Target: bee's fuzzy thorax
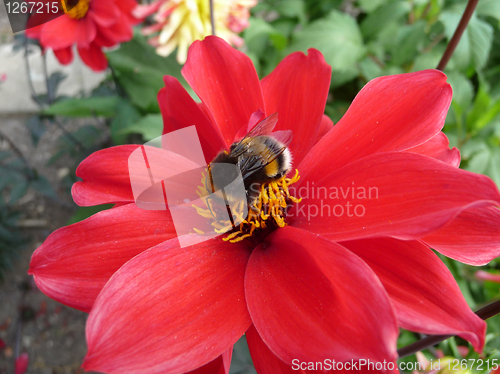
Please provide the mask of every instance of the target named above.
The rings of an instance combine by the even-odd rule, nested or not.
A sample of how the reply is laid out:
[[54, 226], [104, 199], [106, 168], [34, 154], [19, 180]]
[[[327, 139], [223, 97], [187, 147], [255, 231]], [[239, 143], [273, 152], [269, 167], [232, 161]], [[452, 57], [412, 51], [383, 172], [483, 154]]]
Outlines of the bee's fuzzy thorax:
[[292, 154], [288, 148], [286, 148], [283, 153], [283, 170], [285, 170], [287, 174], [292, 168], [293, 157]]

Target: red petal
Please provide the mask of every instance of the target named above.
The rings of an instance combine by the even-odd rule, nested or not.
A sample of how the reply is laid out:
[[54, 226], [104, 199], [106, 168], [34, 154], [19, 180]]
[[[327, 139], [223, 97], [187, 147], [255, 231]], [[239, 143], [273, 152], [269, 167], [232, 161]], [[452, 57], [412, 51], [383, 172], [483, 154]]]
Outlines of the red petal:
[[73, 55], [72, 48], [70, 45], [70, 47], [54, 50], [53, 49], [54, 54], [60, 63], [64, 65], [70, 64], [73, 60]]
[[131, 187], [128, 166], [128, 160], [133, 151], [140, 147], [136, 145], [126, 145], [108, 148], [98, 151], [92, 154], [80, 163], [76, 171], [76, 175], [84, 181], [75, 183], [72, 189], [72, 193], [75, 203], [81, 206], [89, 206], [110, 203], [133, 202], [134, 198]]
[[316, 143], [332, 129], [334, 125], [333, 121], [326, 115], [323, 115], [318, 133], [318, 135], [316, 139]]
[[426, 142], [418, 146], [411, 148], [407, 150], [409, 152], [421, 154], [429, 156], [437, 159], [456, 167], [460, 166], [460, 154], [459, 150], [454, 146], [451, 150], [449, 147], [449, 141], [447, 137], [443, 132], [440, 132], [432, 138]]
[[211, 162], [221, 150], [227, 148], [226, 144], [222, 137], [218, 128], [212, 124], [210, 120], [182, 86], [175, 77], [168, 76], [164, 76], [165, 88], [161, 89], [158, 95], [158, 100], [162, 114], [164, 125], [163, 134], [187, 127], [195, 125], [207, 164]]
[[227, 144], [231, 144], [237, 131], [242, 127], [247, 125], [252, 113], [260, 109], [265, 111], [264, 103], [259, 80], [252, 62], [249, 57], [233, 48], [222, 39], [212, 36], [208, 36], [202, 41], [195, 41], [189, 49], [187, 61], [182, 70], [182, 74], [190, 85], [210, 110]]
[[[56, 49], [66, 48], [73, 45], [76, 41], [80, 25], [78, 21], [69, 17], [70, 16], [63, 15], [52, 20], [52, 21], [45, 23], [43, 28], [39, 34], [40, 38], [40, 43], [45, 47]], [[64, 29], [64, 33], [60, 31]]]
[[500, 255], [500, 210], [496, 207], [491, 207], [487, 208], [474, 208], [465, 210], [447, 225], [429, 235], [423, 237], [422, 240], [432, 248], [450, 258], [472, 265], [484, 265]]
[[233, 348], [232, 347], [214, 360], [197, 369], [188, 372], [187, 374], [229, 374], [231, 360]]
[[324, 111], [331, 79], [331, 67], [326, 63], [322, 54], [314, 49], [309, 49], [307, 57], [303, 52], [295, 52], [284, 59], [269, 76], [265, 77], [261, 82], [267, 114], [278, 112], [279, 120], [275, 130], [292, 130], [295, 140], [291, 143], [290, 148], [293, 155], [295, 164], [298, 165], [315, 143]]
[[108, 62], [107, 58], [99, 46], [95, 43], [91, 43], [88, 48], [78, 46], [78, 51], [81, 58], [83, 62], [93, 70], [96, 71], [101, 71], [106, 69], [108, 65]]
[[245, 284], [247, 303], [253, 323], [264, 342], [280, 359], [291, 365], [293, 360], [306, 361], [322, 361], [326, 359], [341, 361], [362, 358], [378, 361], [387, 360], [393, 361], [396, 357], [396, 342], [398, 334], [396, 319], [388, 297], [382, 285], [370, 268], [361, 260], [343, 247], [306, 231], [290, 227], [286, 227], [274, 232], [266, 238], [264, 243], [253, 250], [248, 263]]
[[230, 244], [218, 238], [185, 248], [180, 248], [176, 239], [157, 246], [135, 257], [117, 271], [100, 293], [87, 321], [87, 341], [89, 349], [83, 365], [86, 370], [109, 372], [179, 373], [195, 369], [215, 359], [230, 348], [238, 340], [251, 324], [246, 305], [244, 291], [244, 274], [250, 251], [249, 242]]
[[[142, 147], [142, 152], [137, 153], [130, 157], [133, 152], [139, 148], [135, 145], [113, 147], [96, 152], [85, 159], [76, 170], [76, 175], [82, 178], [84, 182], [78, 182], [73, 185], [72, 194], [76, 203], [82, 206], [88, 206], [109, 203], [127, 203], [134, 202], [134, 196], [132, 192], [131, 182], [132, 182], [137, 195], [150, 188], [149, 198], [155, 198], [156, 189], [150, 189], [151, 185], [151, 175], [157, 187], [159, 182], [177, 174], [200, 167], [191, 161], [177, 154], [158, 148], [147, 146]], [[162, 207], [157, 209], [165, 209], [163, 192], [160, 192], [160, 199]]]
[[390, 152], [372, 155], [357, 161], [324, 177], [320, 175], [314, 175], [316, 179], [303, 182], [297, 190], [291, 189], [295, 196], [304, 197], [303, 201], [294, 207], [287, 217], [293, 226], [300, 227], [322, 235], [336, 241], [356, 239], [373, 236], [391, 236], [403, 239], [417, 239], [438, 229], [454, 218], [463, 210], [472, 206], [500, 204], [500, 193], [492, 180], [485, 176], [458, 169], [429, 157], [407, 152]]
[[[27, 38], [36, 39], [40, 39], [43, 32], [43, 29], [44, 21], [40, 22], [41, 23], [36, 22], [32, 23], [32, 22], [29, 21], [35, 18], [36, 14], [28, 20], [27, 27], [25, 31], [25, 34]], [[31, 22], [34, 26], [30, 26]]]
[[123, 14], [127, 17], [128, 21], [131, 25], [135, 25], [141, 22], [143, 17], [139, 17], [141, 16], [136, 17], [133, 15], [134, 9], [139, 6], [135, 0], [121, 0], [116, 2], [115, 3], [120, 9]]
[[370, 81], [358, 94], [345, 115], [334, 127], [313, 149], [304, 160], [301, 169], [313, 174], [328, 170], [335, 170], [353, 161], [372, 154], [381, 152], [405, 150], [416, 146], [425, 142], [437, 134], [442, 127], [452, 98], [452, 91], [450, 85], [446, 83], [446, 77], [442, 72], [435, 70], [426, 70], [413, 73], [381, 77]]
[[112, 47], [117, 44], [117, 43], [115, 39], [112, 34], [113, 32], [112, 33], [113, 28], [99, 28], [97, 31], [96, 36], [93, 42], [95, 44], [98, 46], [103, 47]]
[[113, 274], [125, 263], [138, 254], [153, 246], [175, 237], [175, 230], [169, 213], [165, 211], [149, 211], [137, 208], [133, 203], [128, 205], [100, 212], [85, 220], [60, 229], [51, 234], [32, 256], [30, 267], [30, 274], [34, 274], [37, 285], [45, 294], [62, 303], [83, 311], [89, 311], [102, 288]]
[[[131, 25], [128, 20], [127, 16], [121, 13], [120, 15], [116, 23], [115, 23], [110, 27], [101, 27], [98, 33], [100, 36], [101, 40], [104, 39], [109, 41], [113, 41], [113, 45], [123, 42], [129, 41], [133, 36], [133, 30]], [[96, 40], [97, 43], [97, 37]]]
[[[78, 20], [79, 24], [78, 32], [76, 38], [77, 47], [86, 48], [92, 48], [92, 42], [96, 35], [97, 31], [97, 27], [94, 21], [91, 17], [84, 17]], [[60, 33], [64, 32], [63, 30], [59, 30]]]
[[257, 373], [262, 374], [280, 374], [303, 373], [305, 372], [302, 370], [293, 370], [291, 366], [286, 364], [276, 356], [262, 340], [254, 326], [252, 325], [245, 334], [252, 360]]
[[[30, 15], [26, 25], [26, 36], [30, 38], [40, 39], [41, 35], [43, 32], [44, 23], [45, 24], [65, 14], [60, 8], [57, 12], [51, 12], [50, 8], [52, 4], [50, 0], [41, 0], [36, 3], [43, 3], [43, 7], [40, 13], [34, 12]], [[40, 8], [40, 5], [36, 5], [36, 6]]]
[[53, 49], [59, 49], [68, 47], [76, 43], [82, 47], [88, 47], [96, 34], [96, 28], [95, 24], [91, 18], [85, 17], [78, 20], [70, 18], [69, 16], [63, 15], [45, 24], [42, 32], [40, 42], [45, 47], [49, 47]]
[[379, 278], [389, 294], [397, 314], [399, 324], [402, 328], [427, 334], [442, 335], [457, 335], [471, 342], [478, 353], [484, 348], [486, 323], [471, 311], [450, 271], [430, 249], [417, 241], [402, 241], [390, 238], [374, 238], [340, 243], [359, 256], [369, 265]]
[[105, 28], [112, 26], [118, 21], [121, 14], [120, 10], [114, 2], [110, 1], [91, 1], [90, 6], [87, 16], [92, 18], [97, 24]]

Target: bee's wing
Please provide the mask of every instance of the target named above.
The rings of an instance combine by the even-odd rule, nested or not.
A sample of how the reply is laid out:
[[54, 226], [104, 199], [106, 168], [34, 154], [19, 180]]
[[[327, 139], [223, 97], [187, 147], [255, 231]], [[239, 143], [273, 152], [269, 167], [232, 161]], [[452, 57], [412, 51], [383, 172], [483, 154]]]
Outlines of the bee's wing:
[[238, 166], [241, 171], [243, 180], [248, 177], [257, 171], [263, 168], [272, 162], [284, 152], [292, 139], [292, 133], [289, 129], [285, 131], [279, 131], [272, 134], [274, 138], [274, 134], [278, 135], [275, 138], [281, 143], [275, 143], [272, 147], [268, 148], [256, 155], [248, 157], [242, 159]]
[[283, 144], [283, 145], [288, 146], [290, 143], [293, 137], [293, 134], [291, 130], [281, 130], [272, 133], [271, 136]]
[[253, 137], [261, 135], [269, 135], [272, 131], [276, 125], [278, 121], [278, 113], [273, 113], [260, 122], [252, 128], [244, 138], [251, 137]]
[[260, 122], [243, 137], [237, 144], [231, 152], [231, 156], [238, 157], [243, 154], [251, 143], [251, 138], [262, 135], [269, 135], [272, 131], [276, 125], [278, 120], [278, 113], [273, 113]]

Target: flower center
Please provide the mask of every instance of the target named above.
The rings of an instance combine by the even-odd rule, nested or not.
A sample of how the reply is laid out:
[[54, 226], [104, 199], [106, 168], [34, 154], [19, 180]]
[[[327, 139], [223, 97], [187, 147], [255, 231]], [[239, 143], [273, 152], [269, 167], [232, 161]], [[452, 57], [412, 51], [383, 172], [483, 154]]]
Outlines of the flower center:
[[65, 14], [74, 19], [80, 19], [84, 17], [88, 11], [89, 7], [90, 0], [77, 0], [78, 2], [74, 6], [75, 0], [61, 0], [61, 7]]
[[[280, 179], [262, 183], [258, 195], [248, 205], [248, 215], [243, 219], [245, 212], [242, 210], [247, 206], [243, 200], [224, 207], [230, 210], [240, 223], [236, 227], [231, 219], [218, 219], [218, 217], [227, 217], [226, 212], [217, 207], [208, 199], [205, 200], [206, 209], [194, 206], [199, 214], [204, 217], [212, 220], [211, 225], [216, 233], [230, 233], [223, 240], [233, 243], [241, 241], [253, 235], [260, 230], [271, 229], [287, 226], [285, 221], [287, 210], [293, 203], [298, 203], [302, 200], [291, 195], [288, 187], [299, 180], [300, 177], [297, 169], [293, 178], [281, 177]], [[208, 196], [207, 191], [204, 187], [200, 187], [200, 196]], [[194, 229], [198, 234], [204, 234], [200, 230]]]

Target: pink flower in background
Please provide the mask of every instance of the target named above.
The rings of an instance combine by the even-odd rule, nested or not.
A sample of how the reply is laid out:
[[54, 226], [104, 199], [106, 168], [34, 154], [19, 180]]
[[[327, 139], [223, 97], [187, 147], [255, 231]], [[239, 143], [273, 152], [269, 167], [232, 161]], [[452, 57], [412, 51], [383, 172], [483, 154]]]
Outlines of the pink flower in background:
[[[209, 4], [209, 0], [156, 0], [152, 4], [140, 6], [134, 11], [135, 15], [141, 18], [154, 14], [155, 25], [143, 28], [143, 35], [154, 35], [149, 41], [156, 49], [157, 53], [163, 56], [169, 56], [177, 47], [177, 61], [183, 65], [186, 61], [188, 47], [196, 40], [200, 40], [212, 33]], [[214, 0], [215, 29], [217, 35], [234, 46], [241, 46], [244, 42], [237, 34], [249, 26], [249, 9], [257, 4], [257, 0]]]
[[[53, 49], [55, 55], [61, 64], [65, 65], [71, 63], [73, 59], [73, 46], [76, 45], [79, 54], [83, 62], [93, 70], [101, 71], [107, 68], [109, 62], [101, 49], [111, 47], [131, 39], [133, 35], [132, 26], [138, 23], [142, 20], [134, 17], [131, 12], [137, 5], [136, 0], [79, 0], [77, 5], [70, 9], [67, 8], [67, 0], [62, 0], [61, 5], [65, 14], [45, 23], [41, 23], [36, 16], [46, 16], [42, 14], [36, 14], [29, 20], [26, 33], [29, 38], [37, 39], [43, 48]], [[39, 25], [30, 28], [30, 23]]]
[[2, 73], [0, 76], [0, 82], [2, 83], [6, 81], [7, 79], [7, 75], [6, 73]]
[[480, 270], [475, 273], [475, 275], [476, 279], [498, 283], [500, 284], [500, 274], [494, 274], [481, 270]]
[[15, 374], [23, 374], [27, 371], [29, 363], [29, 358], [27, 353], [23, 353], [18, 357], [16, 358], [15, 363]]

